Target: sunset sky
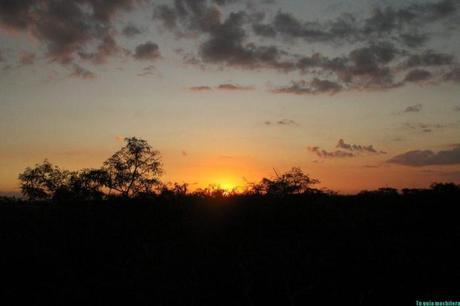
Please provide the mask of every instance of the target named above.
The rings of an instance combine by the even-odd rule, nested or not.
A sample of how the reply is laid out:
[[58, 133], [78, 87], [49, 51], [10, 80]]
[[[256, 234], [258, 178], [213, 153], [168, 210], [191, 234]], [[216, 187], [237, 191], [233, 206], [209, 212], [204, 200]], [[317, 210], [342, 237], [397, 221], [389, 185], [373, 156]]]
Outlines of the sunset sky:
[[63, 168], [74, 170], [99, 166], [123, 145], [123, 137], [135, 136], [146, 140], [161, 153], [165, 171], [163, 181], [187, 182], [193, 188], [215, 183], [229, 188], [275, 175], [273, 169], [282, 172], [296, 165], [321, 182], [320, 186], [346, 193], [381, 187], [426, 187], [434, 181], [460, 181], [460, 1], [452, 0], [304, 0], [178, 0], [174, 1], [98, 0], [0, 0], [0, 194], [11, 194], [19, 191], [17, 176], [26, 167], [47, 159]]

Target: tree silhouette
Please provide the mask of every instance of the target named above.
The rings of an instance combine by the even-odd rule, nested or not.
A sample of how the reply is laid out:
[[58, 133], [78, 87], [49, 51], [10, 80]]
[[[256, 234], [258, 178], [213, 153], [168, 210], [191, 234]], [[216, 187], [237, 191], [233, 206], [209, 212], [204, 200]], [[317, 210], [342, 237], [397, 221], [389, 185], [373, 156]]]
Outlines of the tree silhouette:
[[151, 193], [154, 187], [160, 184], [159, 177], [162, 173], [162, 166], [160, 159], [159, 152], [155, 150], [144, 140], [133, 137], [129, 138], [125, 138], [126, 145], [114, 154], [108, 160], [104, 162], [102, 169], [106, 174], [105, 180], [105, 184], [110, 190], [114, 190], [125, 196], [135, 196], [141, 193]]
[[107, 173], [101, 169], [85, 169], [80, 171], [70, 172], [68, 182], [56, 191], [53, 198], [59, 201], [72, 200], [99, 200], [103, 198], [104, 194], [103, 189], [104, 185], [107, 181]]
[[183, 198], [187, 196], [188, 190], [188, 186], [190, 186], [186, 183], [184, 183], [180, 184], [176, 182], [174, 183], [168, 182], [170, 183], [163, 184], [159, 190], [159, 195], [164, 198], [178, 198], [182, 197]]
[[216, 184], [211, 184], [204, 188], [199, 188], [197, 189], [192, 193], [194, 197], [203, 198], [222, 198], [226, 196], [231, 194], [226, 190], [220, 187], [220, 185]]
[[31, 200], [44, 200], [52, 198], [57, 191], [67, 185], [71, 176], [71, 172], [65, 170], [61, 170], [58, 166], [53, 165], [49, 161], [45, 159], [42, 164], [36, 164], [34, 168], [27, 167], [23, 173], [19, 174], [20, 186], [22, 194]]
[[264, 178], [258, 183], [251, 186], [252, 193], [258, 194], [275, 195], [301, 194], [310, 191], [312, 185], [319, 183], [319, 180], [312, 178], [306, 174], [298, 167], [293, 167], [288, 171], [279, 176], [275, 170], [276, 178], [272, 179]]
[[153, 193], [153, 187], [160, 185], [159, 177], [162, 173], [162, 166], [158, 151], [153, 150], [151, 146], [144, 140], [133, 137], [124, 139], [127, 144], [109, 158], [100, 169], [86, 169], [78, 171], [72, 171], [62, 170], [45, 159], [43, 163], [25, 169], [19, 176], [21, 190], [23, 195], [31, 200], [47, 200], [52, 199], [60, 201], [73, 200], [92, 200], [101, 199], [104, 195], [104, 189], [109, 189], [109, 194], [113, 190], [124, 196], [137, 196], [142, 193]]

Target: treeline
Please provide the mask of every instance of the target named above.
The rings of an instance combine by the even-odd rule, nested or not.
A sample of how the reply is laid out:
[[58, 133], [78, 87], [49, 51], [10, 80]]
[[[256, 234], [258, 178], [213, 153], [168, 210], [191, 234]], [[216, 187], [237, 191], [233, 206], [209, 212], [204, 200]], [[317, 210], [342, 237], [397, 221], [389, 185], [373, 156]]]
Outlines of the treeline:
[[78, 171], [70, 171], [62, 169], [46, 160], [42, 163], [25, 169], [19, 176], [21, 192], [28, 199], [32, 201], [52, 200], [56, 201], [73, 200], [83, 200], [87, 201], [109, 199], [116, 197], [129, 198], [174, 197], [194, 196], [203, 197], [221, 197], [239, 194], [250, 195], [282, 195], [314, 193], [316, 194], [325, 192], [311, 187], [320, 181], [311, 178], [300, 169], [295, 167], [285, 173], [278, 175], [275, 179], [263, 178], [259, 183], [249, 183], [243, 191], [228, 191], [217, 185], [213, 185], [190, 192], [187, 184], [169, 183], [164, 183], [160, 180], [163, 170], [159, 152], [155, 150], [144, 140], [133, 137], [125, 139], [125, 145], [104, 162], [101, 168], [95, 169], [85, 169]]
[[[104, 162], [101, 168], [93, 169], [84, 169], [77, 171], [70, 171], [62, 169], [46, 160], [40, 164], [25, 169], [19, 176], [20, 186], [23, 196], [30, 201], [52, 201], [57, 202], [80, 201], [96, 201], [121, 199], [152, 199], [156, 198], [167, 199], [191, 198], [256, 197], [274, 197], [278, 198], [291, 197], [329, 197], [338, 196], [335, 192], [325, 189], [312, 188], [320, 181], [304, 173], [300, 168], [295, 167], [279, 175], [275, 170], [276, 178], [265, 178], [255, 183], [248, 183], [243, 190], [225, 190], [218, 185], [214, 185], [190, 191], [187, 184], [171, 183], [164, 183], [159, 179], [164, 171], [159, 152], [155, 150], [144, 140], [133, 137], [125, 139], [125, 145]], [[407, 189], [382, 188], [371, 191], [362, 191], [356, 196], [368, 198], [393, 198], [403, 196], [427, 196], [435, 194], [441, 194], [455, 196], [460, 194], [460, 186], [452, 183], [435, 183], [428, 189]], [[12, 199], [3, 198], [2, 202], [12, 201]]]

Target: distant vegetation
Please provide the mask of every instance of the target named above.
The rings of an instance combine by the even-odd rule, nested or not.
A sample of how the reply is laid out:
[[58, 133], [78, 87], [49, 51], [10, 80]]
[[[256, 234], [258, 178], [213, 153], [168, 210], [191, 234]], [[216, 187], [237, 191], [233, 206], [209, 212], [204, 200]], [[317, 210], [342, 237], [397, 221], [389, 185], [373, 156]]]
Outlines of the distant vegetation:
[[153, 150], [151, 146], [144, 140], [133, 137], [124, 139], [127, 144], [105, 161], [100, 169], [84, 169], [80, 171], [73, 171], [63, 170], [47, 161], [28, 168], [19, 175], [22, 194], [31, 200], [46, 200], [50, 199], [61, 200], [96, 200], [110, 195], [114, 192], [123, 197], [136, 197], [142, 194], [152, 193], [160, 184], [159, 177], [162, 172], [161, 164], [158, 151]]
[[[337, 196], [332, 190], [312, 188], [320, 181], [304, 173], [300, 168], [294, 167], [290, 170], [279, 175], [275, 170], [276, 178], [264, 178], [256, 183], [248, 183], [243, 190], [223, 190], [219, 185], [215, 185], [190, 191], [187, 184], [171, 183], [163, 183], [160, 179], [163, 169], [159, 152], [155, 150], [144, 140], [133, 137], [125, 139], [125, 145], [104, 162], [101, 168], [76, 171], [64, 170], [46, 160], [42, 163], [25, 169], [19, 176], [21, 190], [24, 197], [31, 201], [44, 201], [67, 202], [112, 200], [116, 198], [129, 199], [135, 199], [182, 198], [186, 197], [201, 198], [211, 198], [256, 196], [275, 197], [302, 196]], [[433, 183], [430, 189], [403, 189], [399, 191], [393, 188], [382, 188], [371, 191], [363, 191], [358, 195], [366, 197], [388, 197], [409, 196], [431, 193], [446, 193], [455, 194], [459, 192], [460, 187], [452, 183]]]
[[[87, 201], [104, 199], [116, 197], [129, 198], [141, 198], [163, 196], [182, 196], [189, 195], [205, 197], [227, 196], [235, 195], [236, 191], [225, 190], [216, 185], [212, 185], [207, 188], [198, 189], [190, 194], [187, 184], [170, 183], [166, 184], [161, 182], [162, 167], [159, 152], [155, 150], [144, 140], [133, 137], [125, 139], [125, 145], [108, 159], [104, 162], [102, 167], [98, 169], [85, 169], [78, 171], [63, 170], [46, 160], [42, 163], [26, 169], [19, 176], [21, 190], [23, 195], [31, 201], [44, 200], [64, 201], [73, 200], [83, 200]], [[304, 174], [300, 168], [294, 167], [289, 171], [280, 175], [273, 179], [264, 178], [258, 183], [249, 183], [241, 194], [252, 195], [260, 195], [281, 196], [295, 194], [317, 193], [321, 191], [310, 188], [319, 181]]]

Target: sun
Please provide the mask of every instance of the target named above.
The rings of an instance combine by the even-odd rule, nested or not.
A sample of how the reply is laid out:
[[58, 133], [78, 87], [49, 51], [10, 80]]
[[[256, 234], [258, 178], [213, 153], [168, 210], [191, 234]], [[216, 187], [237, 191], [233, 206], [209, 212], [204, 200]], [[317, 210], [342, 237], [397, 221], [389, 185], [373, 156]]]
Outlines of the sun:
[[226, 181], [222, 182], [217, 185], [221, 186], [219, 187], [227, 191], [231, 191], [237, 187], [234, 183]]
[[216, 185], [220, 188], [228, 192], [238, 189], [239, 185], [238, 184], [235, 180], [228, 178], [224, 178], [216, 180]]

